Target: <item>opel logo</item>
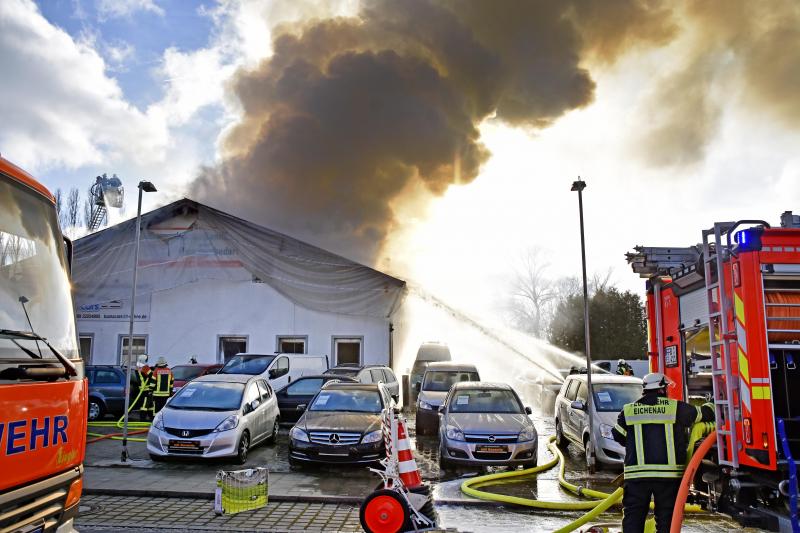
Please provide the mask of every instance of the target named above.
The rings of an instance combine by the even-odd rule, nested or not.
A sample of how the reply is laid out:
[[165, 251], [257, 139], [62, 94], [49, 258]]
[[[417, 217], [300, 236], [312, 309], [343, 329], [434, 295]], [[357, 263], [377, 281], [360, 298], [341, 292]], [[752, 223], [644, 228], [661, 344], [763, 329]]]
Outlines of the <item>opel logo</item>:
[[488, 437], [488, 441], [492, 443], [495, 442], [496, 439], [494, 435], [492, 435]]
[[331, 435], [330, 433], [329, 439], [330, 443], [334, 444], [338, 444], [340, 442], [340, 438], [338, 434], [334, 433], [332, 433]]
[[188, 430], [182, 430], [181, 435], [181, 436], [185, 437], [189, 437], [190, 433], [190, 431]]

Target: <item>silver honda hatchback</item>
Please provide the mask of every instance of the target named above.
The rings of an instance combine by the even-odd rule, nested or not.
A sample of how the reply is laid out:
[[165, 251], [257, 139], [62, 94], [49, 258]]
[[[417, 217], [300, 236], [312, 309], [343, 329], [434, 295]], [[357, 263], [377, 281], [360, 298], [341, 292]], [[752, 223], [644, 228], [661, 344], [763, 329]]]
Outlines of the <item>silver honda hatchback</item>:
[[440, 444], [440, 465], [444, 468], [459, 465], [473, 466], [496, 465], [534, 467], [537, 463], [537, 448], [538, 434], [528, 415], [532, 413], [530, 407], [524, 407], [517, 393], [508, 384], [479, 382], [461, 382], [453, 385], [439, 410], [441, 418], [439, 426]]
[[173, 396], [164, 408], [156, 414], [148, 434], [147, 445], [151, 458], [157, 460], [170, 456], [209, 458], [232, 457], [241, 465], [246, 462], [249, 449], [264, 441], [275, 442], [279, 426], [279, 412], [276, 397], [269, 383], [259, 376], [236, 374], [214, 374], [200, 377], [188, 383]]

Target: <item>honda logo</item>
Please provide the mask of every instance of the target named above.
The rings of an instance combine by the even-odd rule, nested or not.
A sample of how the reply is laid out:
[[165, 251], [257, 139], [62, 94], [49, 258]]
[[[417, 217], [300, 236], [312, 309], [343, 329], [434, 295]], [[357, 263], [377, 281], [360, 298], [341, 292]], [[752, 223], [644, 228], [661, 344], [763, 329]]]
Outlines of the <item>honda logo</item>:
[[488, 437], [488, 441], [491, 443], [494, 443], [496, 439], [494, 435], [492, 435]]
[[334, 433], [332, 433], [331, 435], [330, 433], [329, 439], [330, 443], [334, 444], [338, 444], [340, 442], [340, 438], [338, 434]]
[[189, 437], [190, 435], [190, 431], [188, 430], [182, 430], [181, 432], [181, 436], [184, 437]]

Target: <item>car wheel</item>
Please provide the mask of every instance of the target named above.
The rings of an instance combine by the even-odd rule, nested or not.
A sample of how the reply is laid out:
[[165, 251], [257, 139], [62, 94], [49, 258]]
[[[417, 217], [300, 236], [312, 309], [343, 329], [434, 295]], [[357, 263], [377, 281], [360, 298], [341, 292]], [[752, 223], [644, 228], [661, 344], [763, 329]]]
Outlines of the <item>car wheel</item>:
[[279, 417], [276, 416], [273, 427], [272, 433], [269, 438], [268, 436], [267, 442], [270, 444], [274, 444], [277, 442], [277, 438], [279, 430], [280, 421]]
[[597, 462], [596, 455], [594, 450], [594, 446], [589, 440], [588, 436], [584, 441], [584, 446], [587, 470], [590, 474], [596, 473], [597, 467]]
[[557, 418], [556, 423], [555, 442], [558, 447], [564, 449], [567, 447], [568, 443], [563, 433], [561, 422]]
[[246, 430], [240, 438], [237, 450], [237, 454], [236, 459], [238, 464], [242, 465], [246, 463], [249, 449], [250, 445], [250, 438], [249, 434]]
[[88, 421], [96, 421], [102, 419], [105, 414], [105, 407], [101, 401], [90, 397], [88, 408]]

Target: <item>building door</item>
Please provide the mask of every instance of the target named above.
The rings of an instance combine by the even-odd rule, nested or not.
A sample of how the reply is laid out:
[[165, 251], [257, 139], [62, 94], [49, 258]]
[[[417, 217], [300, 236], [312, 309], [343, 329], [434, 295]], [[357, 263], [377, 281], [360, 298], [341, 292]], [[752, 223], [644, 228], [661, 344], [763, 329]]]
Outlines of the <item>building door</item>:
[[361, 365], [361, 355], [362, 339], [358, 338], [334, 338], [334, 347], [336, 365], [347, 364]]
[[218, 346], [218, 362], [223, 363], [227, 363], [228, 360], [237, 354], [247, 352], [247, 336], [220, 336]]
[[80, 354], [84, 362], [84, 364], [88, 365], [92, 364], [93, 335], [79, 335], [79, 342]]

